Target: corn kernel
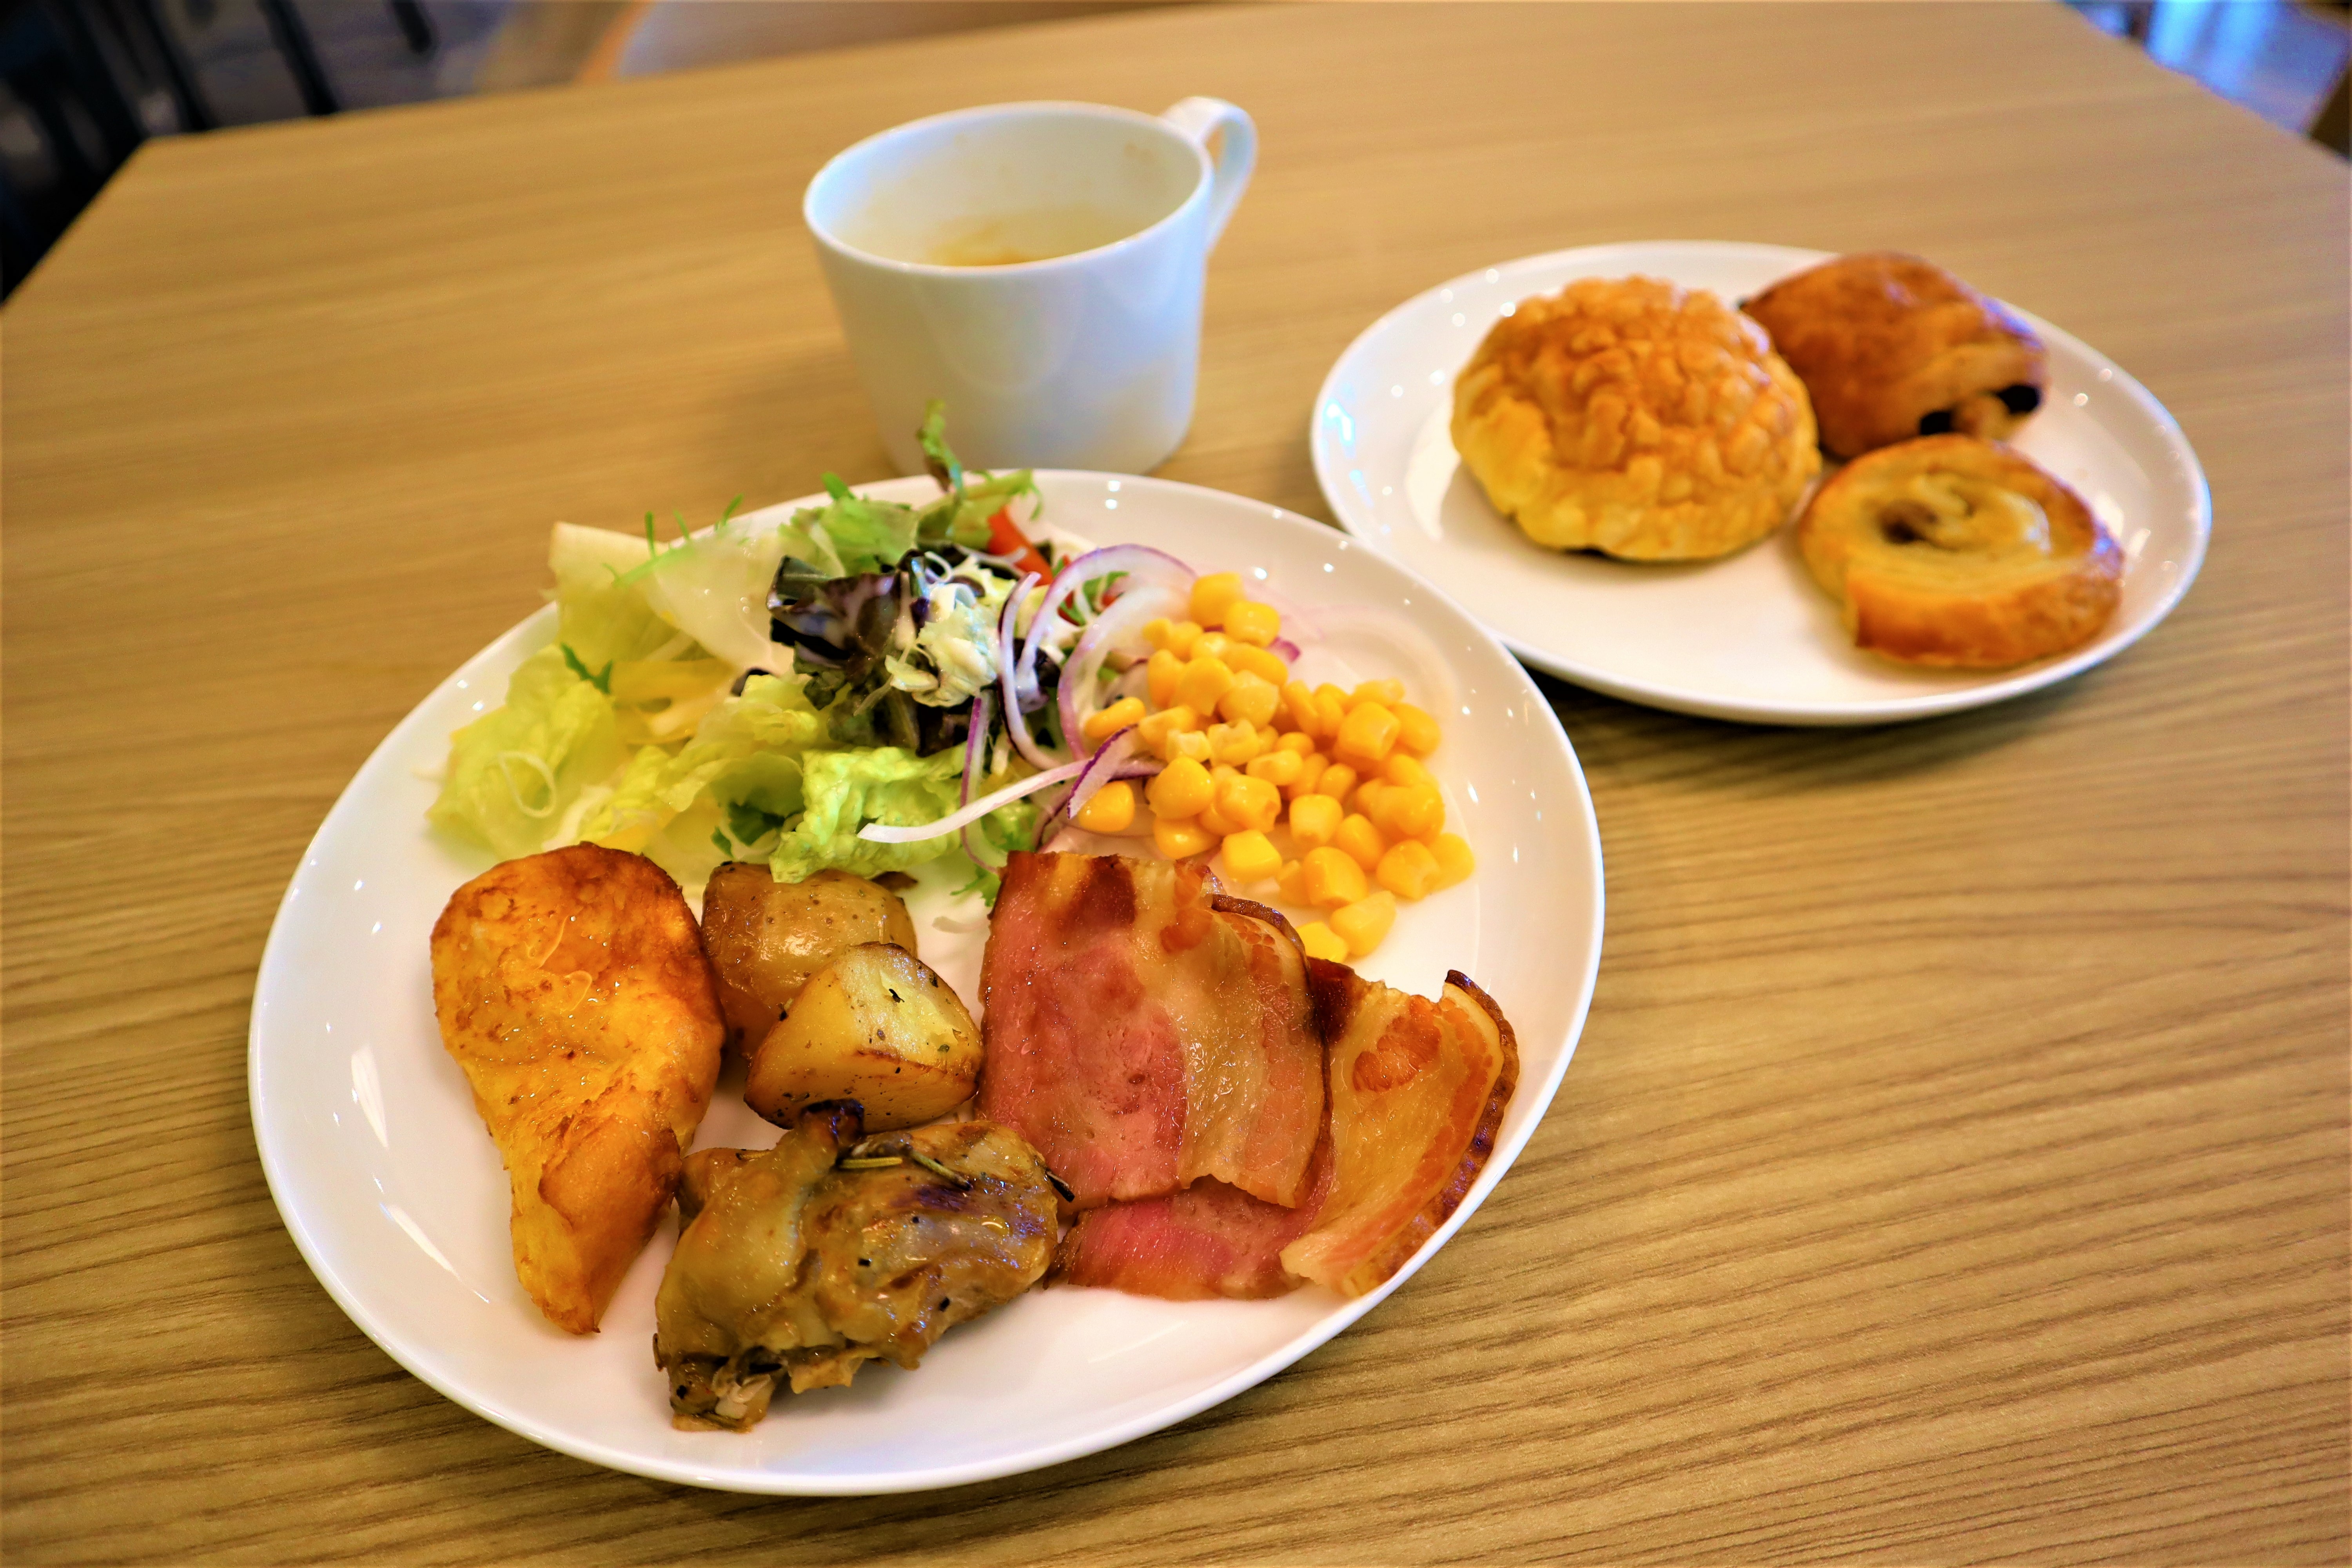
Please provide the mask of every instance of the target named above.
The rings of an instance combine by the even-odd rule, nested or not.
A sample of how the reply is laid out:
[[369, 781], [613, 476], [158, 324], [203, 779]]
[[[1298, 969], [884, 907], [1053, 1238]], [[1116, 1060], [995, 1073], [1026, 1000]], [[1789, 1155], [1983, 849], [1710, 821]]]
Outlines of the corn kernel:
[[1168, 736], [1168, 749], [1164, 755], [1166, 760], [1171, 762], [1180, 757], [1190, 759], [1205, 766], [1211, 762], [1209, 743], [1205, 733], [1198, 730], [1171, 731]]
[[1190, 605], [1192, 619], [1204, 627], [1217, 627], [1223, 625], [1227, 609], [1244, 599], [1244, 592], [1238, 572], [1224, 572], [1198, 577], [1192, 589]]
[[1229, 721], [1245, 721], [1254, 726], [1269, 725], [1280, 700], [1278, 689], [1257, 675], [1244, 670], [1235, 676], [1233, 684], [1218, 702], [1218, 711]]
[[1391, 679], [1362, 682], [1358, 685], [1350, 695], [1350, 707], [1365, 702], [1376, 702], [1388, 709], [1403, 700], [1405, 694], [1402, 682]]
[[1232, 766], [1239, 766], [1254, 759], [1257, 753], [1255, 727], [1244, 719], [1238, 722], [1212, 724], [1206, 731], [1211, 754], [1217, 763]]
[[1279, 656], [1267, 649], [1235, 640], [1229, 643], [1223, 656], [1235, 671], [1247, 670], [1278, 688], [1290, 679], [1289, 667]]
[[1181, 659], [1190, 659], [1202, 634], [1202, 628], [1193, 621], [1184, 620], [1172, 623], [1169, 634], [1168, 650]]
[[1179, 678], [1174, 694], [1176, 700], [1204, 714], [1215, 710], [1219, 701], [1234, 684], [1234, 673], [1223, 661], [1210, 656], [1196, 656], [1188, 663]]
[[1445, 810], [1442, 795], [1433, 785], [1391, 786], [1382, 796], [1382, 812], [1374, 817], [1377, 823], [1394, 836], [1427, 841], [1434, 837], [1444, 826]]
[[1284, 863], [1278, 871], [1276, 879], [1278, 891], [1283, 901], [1295, 905], [1304, 905], [1309, 901], [1305, 895], [1302, 879], [1302, 863], [1295, 860]]
[[1365, 897], [1370, 889], [1362, 867], [1339, 848], [1328, 846], [1310, 849], [1301, 860], [1300, 886], [1305, 903], [1317, 908], [1335, 909], [1356, 901]]
[[1163, 818], [1189, 818], [1211, 803], [1213, 794], [1212, 781], [1206, 768], [1190, 757], [1180, 757], [1170, 762], [1146, 786], [1146, 798], [1155, 815]]
[[1350, 708], [1333, 742], [1334, 754], [1343, 760], [1369, 767], [1382, 763], [1392, 749], [1400, 728], [1395, 717], [1384, 705], [1367, 700]]
[[1198, 816], [1199, 824], [1220, 839], [1243, 829], [1249, 825], [1236, 820], [1221, 805], [1227, 784], [1242, 775], [1231, 766], [1219, 763], [1209, 769], [1212, 795], [1211, 801], [1202, 808]]
[[1334, 763], [1324, 770], [1318, 780], [1317, 792], [1338, 801], [1344, 802], [1355, 789], [1358, 776], [1355, 769], [1343, 763]]
[[1125, 833], [1133, 824], [1136, 814], [1133, 787], [1126, 780], [1113, 780], [1102, 785], [1073, 816], [1076, 826], [1087, 831], [1109, 835]]
[[1297, 929], [1307, 957], [1333, 962], [1344, 962], [1349, 956], [1348, 945], [1324, 921], [1311, 921]]
[[1245, 764], [1244, 771], [1251, 777], [1261, 779], [1279, 789], [1295, 783], [1302, 771], [1302, 758], [1298, 752], [1277, 749], [1264, 752]]
[[1400, 723], [1399, 746], [1417, 755], [1427, 756], [1437, 748], [1441, 738], [1437, 721], [1423, 710], [1410, 703], [1400, 701], [1390, 706]]
[[1376, 826], [1381, 823], [1380, 799], [1391, 787], [1376, 778], [1368, 778], [1360, 784], [1353, 795], [1345, 804], [1349, 812], [1361, 815], [1372, 820]]
[[1147, 689], [1150, 703], [1154, 708], [1166, 709], [1174, 704], [1177, 688], [1186, 662], [1171, 651], [1163, 647], [1153, 653], [1147, 661]]
[[1439, 868], [1439, 877], [1434, 886], [1441, 888], [1455, 885], [1469, 877], [1475, 868], [1475, 857], [1465, 840], [1453, 833], [1440, 833], [1430, 847]]
[[1141, 700], [1130, 697], [1121, 700], [1082, 721], [1081, 732], [1087, 741], [1098, 742], [1124, 729], [1138, 724], [1146, 715], [1146, 707]]
[[1441, 868], [1433, 853], [1424, 844], [1407, 838], [1388, 849], [1374, 870], [1374, 880], [1384, 889], [1408, 900], [1418, 900], [1436, 886]]
[[1234, 645], [1234, 640], [1221, 631], [1208, 630], [1200, 635], [1190, 656], [1194, 658], [1202, 657], [1213, 658], [1230, 663], [1229, 655]]
[[1368, 873], [1376, 867], [1388, 847], [1387, 841], [1376, 826], [1361, 814], [1345, 816], [1332, 841], [1333, 847], [1346, 853]]
[[1328, 767], [1328, 761], [1317, 752], [1310, 752], [1302, 757], [1299, 774], [1294, 783], [1284, 787], [1286, 797], [1294, 801], [1316, 793], [1322, 774]]
[[1216, 846], [1218, 840], [1191, 819], [1161, 817], [1156, 820], [1153, 830], [1153, 843], [1161, 854], [1171, 860], [1180, 860], [1205, 853]]
[[1323, 734], [1312, 689], [1304, 681], [1291, 680], [1282, 687], [1285, 711], [1292, 727], [1313, 740], [1322, 738]]
[[1315, 693], [1317, 724], [1314, 731], [1321, 739], [1327, 742], [1337, 735], [1348, 711], [1348, 694], [1335, 686], [1327, 683], [1317, 688]]
[[1381, 776], [1385, 783], [1400, 786], [1423, 786], [1435, 787], [1435, 780], [1417, 758], [1405, 752], [1401, 746], [1381, 763]]
[[1166, 617], [1157, 617], [1148, 622], [1143, 628], [1143, 637], [1154, 650], [1167, 650], [1172, 636], [1172, 623]]
[[1225, 868], [1236, 882], [1244, 884], [1267, 879], [1277, 876], [1281, 867], [1280, 856], [1265, 832], [1252, 829], [1227, 836], [1223, 841], [1222, 856]]
[[1312, 795], [1292, 801], [1287, 817], [1293, 837], [1305, 847], [1313, 848], [1329, 845], [1344, 818], [1339, 804], [1327, 795]]
[[1244, 599], [1229, 605], [1225, 611], [1223, 624], [1228, 635], [1243, 642], [1263, 647], [1274, 641], [1280, 632], [1280, 616], [1272, 606]]
[[1266, 781], [1241, 774], [1219, 786], [1214, 807], [1240, 828], [1265, 832], [1281, 820], [1283, 804], [1277, 787]]
[[1160, 755], [1164, 761], [1172, 759], [1168, 741], [1171, 732], [1196, 729], [1199, 722], [1198, 715], [1189, 708], [1179, 705], [1146, 716], [1138, 725], [1139, 738], [1143, 744]]
[[1346, 942], [1351, 956], [1363, 957], [1374, 950], [1392, 928], [1396, 913], [1395, 896], [1386, 890], [1372, 893], [1334, 910], [1328, 919], [1332, 931]]

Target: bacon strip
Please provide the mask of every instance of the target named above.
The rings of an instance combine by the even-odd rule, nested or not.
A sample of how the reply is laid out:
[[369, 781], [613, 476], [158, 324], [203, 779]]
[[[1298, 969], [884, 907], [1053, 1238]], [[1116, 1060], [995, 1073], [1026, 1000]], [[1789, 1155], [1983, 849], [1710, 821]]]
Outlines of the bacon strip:
[[[1391, 1277], [1452, 1214], [1486, 1163], [1518, 1075], [1515, 1035], [1490, 998], [1459, 971], [1451, 972], [1436, 1003], [1346, 976], [1361, 991], [1329, 1050], [1329, 1090], [1334, 1168], [1331, 1190], [1311, 1231], [1284, 1247], [1279, 1259], [1286, 1271], [1351, 1295], [1366, 1293]], [[1328, 984], [1323, 963], [1315, 961], [1318, 998]]]
[[[1168, 1299], [1256, 1299], [1286, 1294], [1310, 1277], [1351, 1296], [1373, 1289], [1400, 1268], [1454, 1213], [1490, 1156], [1519, 1071], [1515, 1038], [1498, 1009], [1467, 976], [1454, 972], [1436, 1004], [1364, 983], [1343, 966], [1315, 964], [1316, 996], [1339, 1032], [1349, 1076], [1368, 1080], [1362, 1091], [1332, 1091], [1333, 1126], [1318, 1142], [1301, 1204], [1286, 1209], [1209, 1180], [1160, 1198], [1109, 1205], [1083, 1215], [1061, 1244], [1051, 1277], [1057, 1283], [1107, 1288]], [[1494, 1073], [1465, 1137], [1455, 1142], [1470, 1086], [1485, 1079], [1489, 1064]], [[1433, 1058], [1419, 1060], [1433, 1023], [1438, 1038]], [[1341, 1146], [1349, 1149], [1347, 1186], [1337, 1182]], [[1443, 1119], [1416, 1132], [1413, 1123], [1434, 1110]]]
[[1021, 1131], [1073, 1192], [1079, 1209], [1172, 1193], [1206, 1177], [1282, 1205], [1298, 1203], [1322, 1121], [1322, 1055], [1308, 1001], [1304, 962], [1285, 932], [1213, 905], [1213, 887], [1196, 867], [1110, 858], [1016, 854], [1005, 868], [982, 970], [984, 1061], [980, 1111]]
[[1211, 1178], [1172, 1194], [1139, 1202], [1118, 1203], [1083, 1214], [1061, 1242], [1050, 1278], [1055, 1283], [1104, 1288], [1172, 1300], [1261, 1299], [1287, 1294], [1300, 1282], [1280, 1264], [1281, 1250], [1312, 1226], [1328, 1186], [1331, 1165], [1328, 1138], [1318, 1144], [1306, 1199], [1296, 1208], [1273, 1205]]

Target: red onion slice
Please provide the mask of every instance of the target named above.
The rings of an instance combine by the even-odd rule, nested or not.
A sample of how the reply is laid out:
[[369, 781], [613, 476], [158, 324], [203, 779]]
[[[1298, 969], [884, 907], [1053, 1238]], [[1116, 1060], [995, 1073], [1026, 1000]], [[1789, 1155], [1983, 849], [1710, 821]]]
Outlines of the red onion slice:
[[1007, 597], [1000, 619], [998, 632], [1000, 679], [1007, 731], [1020, 754], [1033, 765], [1045, 770], [1060, 764], [1063, 759], [1054, 756], [1034, 739], [1027, 725], [1022, 700], [1024, 688], [1033, 694], [1036, 689], [1034, 680], [1024, 680], [1016, 668], [1016, 628], [1019, 606], [1043, 578], [1029, 572]]
[[1061, 826], [1075, 818], [1103, 785], [1118, 778], [1150, 776], [1160, 771], [1157, 762], [1137, 756], [1143, 749], [1137, 726], [1127, 726], [1108, 738], [1100, 750], [1088, 758], [1069, 789], [1041, 825], [1037, 841], [1045, 844]]
[[1149, 546], [1127, 544], [1100, 547], [1076, 558], [1059, 572], [1032, 624], [1030, 635], [1021, 653], [1019, 679], [1024, 687], [1036, 690], [1035, 670], [1038, 653], [1046, 634], [1054, 629], [1060, 610], [1069, 598], [1090, 582], [1113, 573], [1126, 573], [1132, 581], [1129, 592], [1150, 584], [1189, 593], [1196, 574], [1179, 559]]
[[[970, 805], [979, 781], [984, 774], [992, 708], [992, 694], [984, 689], [974, 694], [971, 702], [960, 804]], [[982, 836], [976, 833], [977, 819], [961, 828], [965, 849], [977, 865], [989, 866], [992, 863], [984, 857]]]
[[1087, 628], [1065, 666], [1057, 694], [1064, 733], [1076, 754], [1086, 755], [1093, 749], [1084, 737], [1083, 723], [1097, 709], [1096, 675], [1107, 656], [1133, 638], [1133, 647], [1141, 647], [1141, 628], [1149, 620], [1181, 615], [1188, 601], [1175, 589], [1158, 584], [1144, 584], [1124, 593]]

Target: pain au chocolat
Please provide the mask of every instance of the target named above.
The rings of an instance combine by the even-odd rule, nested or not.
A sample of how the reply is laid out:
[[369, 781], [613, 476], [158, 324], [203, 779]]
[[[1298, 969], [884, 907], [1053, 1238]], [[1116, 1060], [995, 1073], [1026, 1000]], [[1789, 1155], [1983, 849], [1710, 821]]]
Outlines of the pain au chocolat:
[[1803, 387], [1757, 326], [1708, 292], [1652, 279], [1577, 280], [1554, 297], [1524, 300], [1496, 321], [1455, 382], [1451, 433], [1457, 452], [1494, 504], [1538, 544], [1559, 550], [1591, 549], [1634, 561], [1687, 561], [1724, 555], [1769, 534], [1785, 521], [1821, 468], [1813, 416]]
[[1833, 457], [1847, 458], [1922, 436], [1954, 433], [2003, 440], [2040, 405], [2047, 389], [2046, 351], [2035, 333], [2015, 314], [1928, 261], [1895, 252], [1842, 256], [1786, 278], [1743, 302], [1741, 309], [1768, 331], [1774, 347], [1806, 384], [1823, 445]]
[[1799, 548], [1816, 582], [1842, 602], [1843, 619], [1859, 648], [1928, 668], [1986, 668], [2013, 665], [2077, 647], [2103, 629], [2119, 603], [2124, 560], [2116, 542], [2073, 490], [2014, 451], [1968, 437], [1948, 434], [1884, 447], [1847, 465], [1820, 489], [1798, 525]]

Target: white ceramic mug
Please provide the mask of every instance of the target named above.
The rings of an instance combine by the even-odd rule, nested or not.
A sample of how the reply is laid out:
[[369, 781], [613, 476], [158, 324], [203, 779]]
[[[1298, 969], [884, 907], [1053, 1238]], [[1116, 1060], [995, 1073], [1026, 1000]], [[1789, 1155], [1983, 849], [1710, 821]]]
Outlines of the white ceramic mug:
[[915, 436], [930, 398], [946, 401], [948, 438], [961, 459], [977, 468], [1054, 467], [1139, 472], [1158, 465], [1182, 441], [1193, 409], [1205, 261], [1248, 184], [1255, 160], [1255, 127], [1244, 110], [1216, 99], [1187, 98], [1159, 117], [1098, 105], [1048, 102], [987, 106], [916, 121], [863, 141], [833, 159], [809, 184], [803, 210], [860, 374], [893, 461], [907, 474], [925, 467]]

